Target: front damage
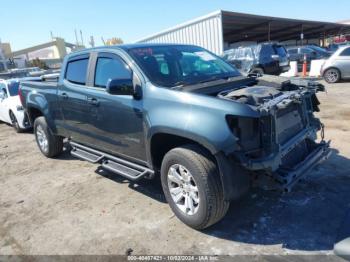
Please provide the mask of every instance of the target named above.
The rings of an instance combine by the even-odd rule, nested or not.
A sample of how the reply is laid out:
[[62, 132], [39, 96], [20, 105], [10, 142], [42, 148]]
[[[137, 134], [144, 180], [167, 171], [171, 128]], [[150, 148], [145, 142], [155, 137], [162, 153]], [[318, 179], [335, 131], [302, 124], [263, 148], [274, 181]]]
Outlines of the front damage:
[[[315, 85], [306, 85], [294, 84], [290, 81], [278, 84], [267, 77], [262, 77], [257, 85], [221, 92], [218, 97], [235, 101], [251, 107], [260, 114], [260, 118], [246, 118], [238, 116], [228, 116], [227, 121], [237, 140], [239, 147], [230, 157], [233, 162], [237, 162], [252, 175], [254, 185], [269, 189], [280, 189], [284, 191], [290, 191], [292, 187], [300, 178], [330, 155], [329, 142], [324, 141], [324, 126], [314, 115], [314, 111], [319, 111], [316, 93], [323, 86]], [[319, 130], [320, 132], [320, 141], [316, 143]]]

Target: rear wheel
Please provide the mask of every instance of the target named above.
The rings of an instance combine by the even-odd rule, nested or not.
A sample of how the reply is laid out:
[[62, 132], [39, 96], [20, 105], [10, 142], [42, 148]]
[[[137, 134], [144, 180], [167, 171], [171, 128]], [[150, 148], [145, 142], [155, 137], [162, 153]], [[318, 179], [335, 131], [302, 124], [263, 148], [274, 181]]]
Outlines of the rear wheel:
[[194, 145], [186, 145], [171, 150], [165, 156], [162, 163], [161, 172], [161, 180], [164, 193], [167, 200], [171, 208], [177, 217], [183, 222], [189, 226], [196, 229], [204, 229], [216, 223], [224, 217], [229, 207], [229, 202], [223, 200], [223, 191], [218, 169], [211, 156], [205, 150], [198, 146]]
[[335, 83], [339, 82], [341, 77], [340, 72], [338, 69], [332, 68], [327, 70], [326, 70], [324, 74], [324, 78], [327, 83]]
[[11, 121], [12, 127], [14, 128], [17, 133], [19, 133], [23, 131], [20, 127], [18, 122], [17, 119], [12, 111], [11, 110], [9, 114]]
[[56, 156], [63, 152], [63, 138], [59, 136], [53, 135], [49, 128], [48, 127], [47, 123], [44, 117], [39, 117], [35, 119], [34, 126], [34, 132], [37, 144], [41, 152], [47, 157], [51, 158]]

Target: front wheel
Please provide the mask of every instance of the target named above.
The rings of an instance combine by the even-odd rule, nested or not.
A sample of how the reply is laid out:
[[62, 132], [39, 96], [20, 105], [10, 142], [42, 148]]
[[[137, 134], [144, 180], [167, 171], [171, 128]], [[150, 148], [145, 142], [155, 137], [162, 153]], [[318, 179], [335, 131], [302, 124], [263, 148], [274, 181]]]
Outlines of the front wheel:
[[54, 135], [50, 130], [44, 117], [39, 117], [35, 119], [34, 126], [34, 132], [37, 144], [40, 150], [46, 157], [51, 158], [56, 156], [63, 152], [63, 138], [59, 136]]
[[229, 207], [229, 202], [223, 200], [223, 191], [218, 169], [209, 153], [200, 147], [195, 145], [186, 145], [171, 150], [165, 156], [162, 163], [161, 172], [161, 178], [162, 186], [166, 199], [176, 216], [187, 225], [196, 229], [204, 229], [216, 223], [224, 217]]

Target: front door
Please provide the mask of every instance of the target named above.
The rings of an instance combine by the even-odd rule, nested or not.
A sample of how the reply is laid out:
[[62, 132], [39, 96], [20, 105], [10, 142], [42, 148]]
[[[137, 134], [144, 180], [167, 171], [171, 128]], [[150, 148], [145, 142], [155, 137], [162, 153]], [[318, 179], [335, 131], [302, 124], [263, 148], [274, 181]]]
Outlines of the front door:
[[94, 71], [95, 75], [91, 80], [93, 88], [89, 91], [88, 98], [92, 103], [92, 111], [90, 120], [94, 125], [94, 132], [98, 137], [101, 147], [116, 154], [119, 154], [141, 160], [146, 161], [146, 151], [144, 145], [143, 118], [142, 100], [137, 100], [131, 95], [112, 95], [106, 92], [106, 86], [109, 79], [132, 79], [133, 75], [132, 71], [123, 59], [116, 54], [104, 53], [99, 53], [96, 59]]

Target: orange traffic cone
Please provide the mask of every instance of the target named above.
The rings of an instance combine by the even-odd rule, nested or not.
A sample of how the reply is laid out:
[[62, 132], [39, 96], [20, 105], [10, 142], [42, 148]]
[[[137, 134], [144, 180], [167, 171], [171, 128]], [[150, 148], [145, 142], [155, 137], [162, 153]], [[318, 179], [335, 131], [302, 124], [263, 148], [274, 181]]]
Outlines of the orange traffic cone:
[[307, 58], [305, 53], [304, 58], [304, 60], [302, 70], [302, 76], [305, 77], [307, 76]]

